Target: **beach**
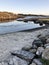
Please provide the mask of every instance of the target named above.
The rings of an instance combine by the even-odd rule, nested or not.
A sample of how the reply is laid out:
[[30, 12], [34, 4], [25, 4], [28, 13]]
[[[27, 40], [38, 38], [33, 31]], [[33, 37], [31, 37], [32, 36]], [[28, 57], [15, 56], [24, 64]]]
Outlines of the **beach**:
[[13, 50], [17, 50], [22, 48], [23, 46], [27, 45], [31, 45], [34, 39], [36, 39], [37, 35], [39, 35], [39, 34], [44, 32], [48, 30], [46, 29], [42, 29], [34, 31], [22, 32], [10, 33], [11, 34], [0, 35], [0, 62], [8, 57], [6, 56], [9, 56], [9, 52]]

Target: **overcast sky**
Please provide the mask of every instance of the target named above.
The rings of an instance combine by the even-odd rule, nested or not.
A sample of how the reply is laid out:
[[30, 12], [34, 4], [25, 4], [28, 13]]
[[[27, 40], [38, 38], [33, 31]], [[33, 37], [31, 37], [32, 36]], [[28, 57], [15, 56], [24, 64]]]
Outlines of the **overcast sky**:
[[49, 0], [0, 0], [0, 11], [11, 11], [17, 13], [26, 13], [39, 14], [45, 14], [49, 15]]

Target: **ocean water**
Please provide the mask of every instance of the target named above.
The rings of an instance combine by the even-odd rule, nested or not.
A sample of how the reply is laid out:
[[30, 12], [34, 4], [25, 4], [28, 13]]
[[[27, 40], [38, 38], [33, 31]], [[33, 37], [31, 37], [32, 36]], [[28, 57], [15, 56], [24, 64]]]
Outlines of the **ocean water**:
[[24, 23], [26, 22], [24, 22], [12, 21], [13, 22], [1, 23], [0, 24], [0, 34], [2, 34], [14, 32], [26, 30], [32, 29], [40, 27], [43, 27], [38, 24], [34, 24], [33, 22]]

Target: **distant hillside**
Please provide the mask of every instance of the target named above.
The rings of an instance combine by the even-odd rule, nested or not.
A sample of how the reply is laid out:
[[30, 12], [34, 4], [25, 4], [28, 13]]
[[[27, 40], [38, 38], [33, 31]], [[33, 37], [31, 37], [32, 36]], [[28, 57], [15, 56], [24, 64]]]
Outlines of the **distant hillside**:
[[[40, 15], [28, 14], [16, 14], [9, 12], [0, 12], [0, 22], [7, 22], [18, 19], [19, 18], [23, 18], [27, 16], [44, 16], [46, 15]], [[47, 16], [45, 17], [49, 17], [49, 16]]]

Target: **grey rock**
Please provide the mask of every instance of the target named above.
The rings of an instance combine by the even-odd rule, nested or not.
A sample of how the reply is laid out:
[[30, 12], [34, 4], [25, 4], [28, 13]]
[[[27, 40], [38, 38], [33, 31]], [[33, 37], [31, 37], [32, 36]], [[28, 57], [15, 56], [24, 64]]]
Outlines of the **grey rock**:
[[41, 59], [35, 59], [32, 61], [38, 65], [43, 65], [40, 60]]
[[2, 65], [1, 62], [0, 65]]
[[1, 65], [8, 65], [8, 63], [6, 62], [1, 62]]
[[46, 41], [46, 43], [49, 43], [49, 37]]
[[10, 58], [8, 62], [6, 62], [10, 65], [13, 65], [14, 64], [13, 59], [14, 58]]
[[39, 56], [43, 53], [44, 49], [43, 47], [38, 47], [36, 54], [36, 55], [40, 55]]
[[34, 40], [32, 44], [33, 47], [36, 46], [38, 47], [43, 46], [43, 42], [38, 38]]
[[44, 45], [45, 48], [49, 48], [49, 43], [48, 43]]
[[26, 45], [26, 46], [22, 48], [22, 50], [26, 50], [27, 51], [31, 49], [32, 47], [32, 45]]
[[36, 49], [30, 49], [29, 52], [34, 53], [36, 53]]
[[27, 51], [21, 50], [16, 50], [10, 53], [14, 56], [15, 56], [19, 57], [28, 61], [31, 61], [34, 57], [36, 55], [32, 53]]
[[6, 60], [3, 61], [5, 62], [2, 62], [2, 65], [28, 65], [29, 63], [29, 62], [22, 59], [16, 56], [13, 56], [11, 57]]
[[33, 61], [30, 65], [36, 65]]
[[14, 64], [13, 61], [13, 56], [12, 55], [9, 57], [5, 60], [4, 59], [4, 63], [7, 63], [9, 65], [13, 65]]
[[14, 64], [12, 65], [28, 65], [30, 63], [26, 61], [15, 56], [13, 58], [13, 62]]
[[47, 48], [43, 51], [42, 56], [42, 58], [48, 60], [49, 60], [49, 48]]

